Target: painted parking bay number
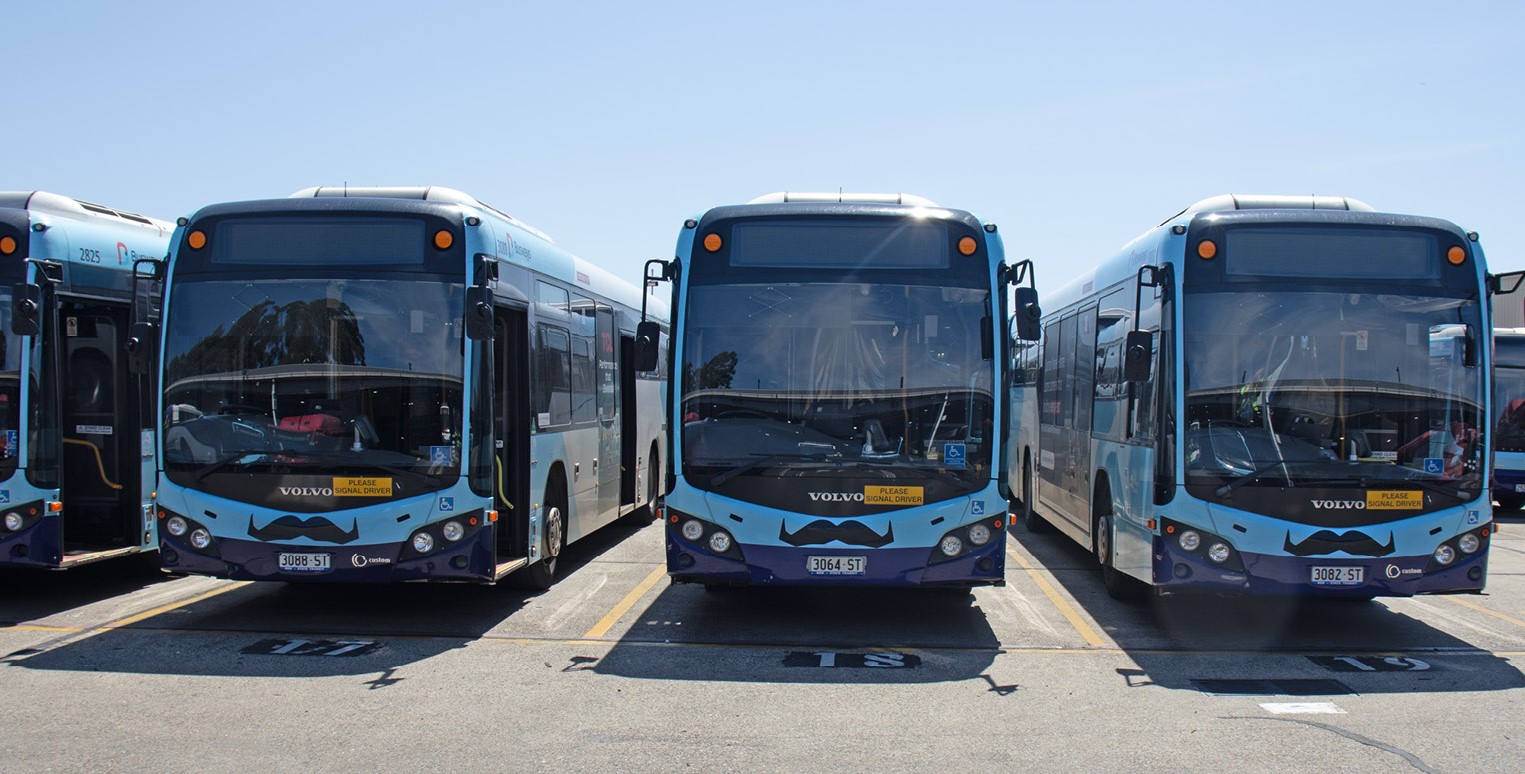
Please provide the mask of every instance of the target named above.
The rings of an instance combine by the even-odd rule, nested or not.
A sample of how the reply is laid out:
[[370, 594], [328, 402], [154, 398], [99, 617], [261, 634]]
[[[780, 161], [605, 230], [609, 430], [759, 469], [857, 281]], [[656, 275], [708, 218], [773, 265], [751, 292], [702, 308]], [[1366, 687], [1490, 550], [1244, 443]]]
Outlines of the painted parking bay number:
[[921, 666], [921, 658], [917, 655], [892, 652], [792, 652], [787, 654], [782, 662], [785, 667], [835, 668], [915, 668]]

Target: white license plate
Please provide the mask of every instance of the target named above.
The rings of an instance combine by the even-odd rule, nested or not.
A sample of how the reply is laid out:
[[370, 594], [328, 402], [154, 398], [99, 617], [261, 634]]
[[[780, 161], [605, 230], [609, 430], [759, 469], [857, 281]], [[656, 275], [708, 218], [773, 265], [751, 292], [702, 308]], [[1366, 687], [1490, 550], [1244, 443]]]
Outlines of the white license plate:
[[1313, 566], [1311, 570], [1311, 584], [1316, 585], [1343, 586], [1364, 584], [1364, 567], [1356, 566]]
[[278, 566], [281, 571], [294, 572], [325, 572], [331, 570], [331, 555], [324, 553], [279, 553], [278, 558]]
[[1525, 484], [1515, 484], [1514, 489], [1516, 493], [1525, 493]]
[[807, 572], [812, 575], [864, 575], [866, 568], [866, 556], [807, 556]]

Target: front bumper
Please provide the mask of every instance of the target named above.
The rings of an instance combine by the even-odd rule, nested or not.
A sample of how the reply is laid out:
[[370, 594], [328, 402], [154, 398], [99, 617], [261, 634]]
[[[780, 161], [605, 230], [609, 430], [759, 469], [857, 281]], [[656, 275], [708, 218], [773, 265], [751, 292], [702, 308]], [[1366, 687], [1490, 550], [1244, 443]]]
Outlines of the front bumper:
[[[161, 530], [160, 552], [161, 566], [167, 570], [240, 580], [275, 580], [300, 583], [385, 583], [426, 580], [492, 582], [495, 570], [494, 538], [492, 529], [480, 529], [455, 544], [443, 546], [424, 556], [417, 556], [401, 542], [353, 546], [291, 545], [218, 537], [209, 552], [197, 551], [182, 539], [173, 537]], [[279, 557], [281, 553], [328, 554], [331, 568], [324, 571], [279, 569]]]
[[[1409, 596], [1436, 593], [1474, 593], [1482, 590], [1487, 581], [1487, 550], [1462, 559], [1447, 567], [1426, 571], [1431, 562], [1431, 556], [1350, 557], [1346, 556], [1300, 557], [1242, 553], [1243, 571], [1226, 570], [1195, 554], [1183, 551], [1171, 540], [1156, 535], [1153, 542], [1153, 582], [1165, 592], [1181, 590], [1232, 591], [1256, 594], [1331, 597]], [[1364, 581], [1357, 585], [1315, 585], [1311, 579], [1315, 567], [1364, 567]]]
[[[669, 574], [675, 583], [695, 582], [740, 585], [816, 586], [967, 586], [1004, 584], [1005, 532], [999, 529], [990, 543], [951, 560], [928, 563], [935, 547], [887, 548], [831, 548], [775, 546], [739, 544], [727, 556], [717, 555], [696, 543], [686, 540], [670, 524], [667, 529], [667, 563]], [[809, 556], [866, 557], [862, 575], [811, 575], [806, 568]]]

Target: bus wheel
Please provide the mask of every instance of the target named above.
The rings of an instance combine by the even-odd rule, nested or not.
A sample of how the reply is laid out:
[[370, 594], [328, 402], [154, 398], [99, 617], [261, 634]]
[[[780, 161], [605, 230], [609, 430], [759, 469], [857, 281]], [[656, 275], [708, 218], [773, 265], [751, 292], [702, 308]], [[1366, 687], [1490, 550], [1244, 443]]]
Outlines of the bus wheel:
[[1052, 526], [1040, 516], [1036, 512], [1033, 502], [1033, 491], [1032, 472], [1030, 459], [1024, 459], [1021, 486], [1022, 517], [1024, 526], [1031, 533], [1042, 533], [1052, 531]]
[[1113, 536], [1113, 526], [1110, 514], [1103, 513], [1097, 516], [1095, 524], [1094, 546], [1096, 556], [1101, 568], [1102, 578], [1105, 589], [1112, 598], [1120, 600], [1135, 600], [1142, 596], [1143, 586], [1140, 582], [1115, 568], [1114, 560], [1115, 552]]
[[565, 499], [559, 484], [548, 484], [542, 520], [542, 559], [526, 568], [521, 572], [524, 587], [537, 590], [547, 590], [554, 584], [559, 555], [565, 546]]

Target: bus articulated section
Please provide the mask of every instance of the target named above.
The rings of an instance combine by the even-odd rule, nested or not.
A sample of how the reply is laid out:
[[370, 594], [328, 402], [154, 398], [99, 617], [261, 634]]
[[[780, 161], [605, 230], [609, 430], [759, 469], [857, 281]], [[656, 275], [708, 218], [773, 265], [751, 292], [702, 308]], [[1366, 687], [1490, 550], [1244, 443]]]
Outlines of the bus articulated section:
[[214, 205], [191, 216], [175, 235], [166, 297], [161, 414], [162, 480], [158, 508], [165, 568], [242, 579], [362, 582], [441, 580], [492, 582], [515, 572], [527, 584], [542, 588], [553, 582], [558, 554], [569, 543], [623, 515], [650, 506], [661, 426], [658, 384], [629, 370], [638, 290], [560, 250], [542, 233], [451, 189], [347, 189], [310, 189], [293, 198]]
[[152, 506], [156, 454], [152, 445], [151, 378], [146, 358], [138, 364], [127, 353], [135, 320], [156, 314], [159, 287], [157, 278], [173, 224], [47, 192], [0, 192], [0, 566], [60, 569], [145, 552], [150, 556], [158, 544]]
[[1030, 461], [1020, 470], [1030, 525], [1055, 527], [1094, 551], [1109, 592], [1126, 597], [1147, 587], [1355, 597], [1480, 591], [1486, 582], [1488, 548], [1493, 528], [1488, 482], [1493, 431], [1489, 384], [1491, 316], [1487, 300], [1499, 279], [1488, 275], [1476, 237], [1441, 219], [1379, 213], [1354, 200], [1320, 197], [1221, 197], [1200, 203], [1130, 243], [1119, 255], [1056, 294], [1057, 302], [1045, 319], [1036, 370], [1014, 390], [1018, 403], [1037, 399], [1037, 433], [1023, 433], [1012, 456]]
[[1003, 436], [1002, 408], [994, 399], [1000, 382], [1009, 277], [996, 231], [967, 213], [900, 196], [802, 196], [790, 194], [711, 210], [681, 230], [676, 260], [660, 271], [673, 281], [677, 314], [673, 340], [673, 475], [663, 504], [669, 572], [674, 581], [722, 585], [971, 585], [1003, 582], [1006, 510], [998, 475]]

